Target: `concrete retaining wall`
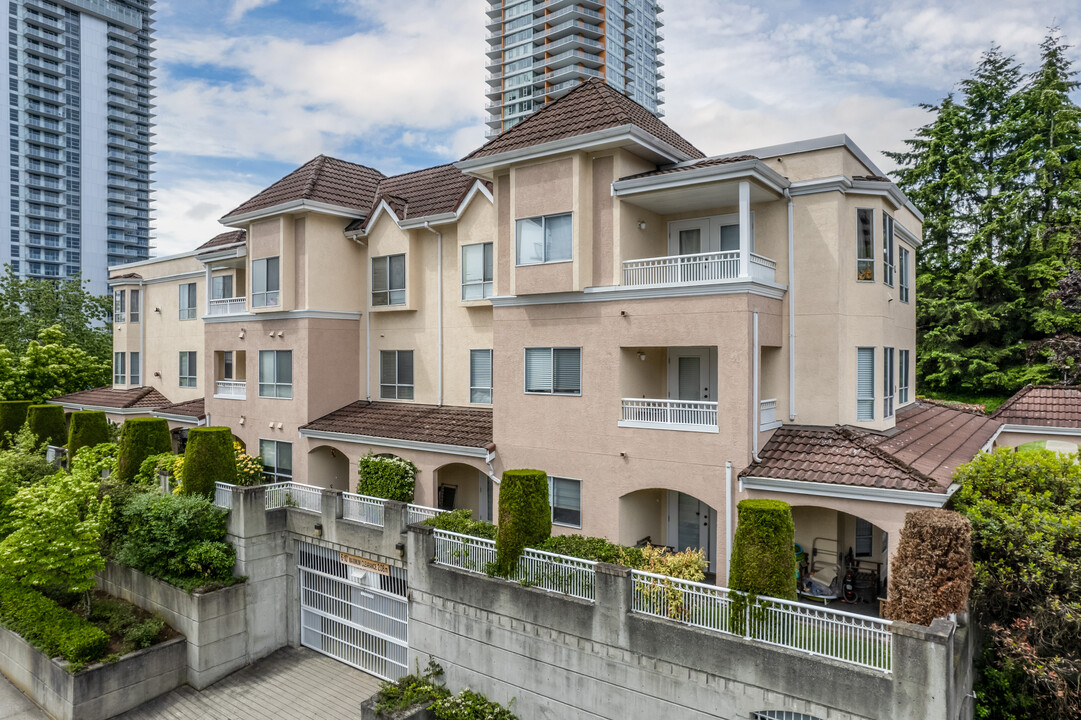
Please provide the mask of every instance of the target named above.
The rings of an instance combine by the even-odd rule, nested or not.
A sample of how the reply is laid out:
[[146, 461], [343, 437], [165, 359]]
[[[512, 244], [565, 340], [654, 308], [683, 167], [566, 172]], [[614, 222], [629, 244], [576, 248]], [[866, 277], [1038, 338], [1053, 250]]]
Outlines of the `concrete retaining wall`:
[[156, 646], [128, 654], [115, 663], [91, 665], [77, 674], [69, 673], [66, 662], [49, 658], [13, 632], [0, 627], [0, 669], [9, 680], [57, 720], [104, 720], [126, 711], [185, 684], [187, 666], [184, 638], [176, 638]]

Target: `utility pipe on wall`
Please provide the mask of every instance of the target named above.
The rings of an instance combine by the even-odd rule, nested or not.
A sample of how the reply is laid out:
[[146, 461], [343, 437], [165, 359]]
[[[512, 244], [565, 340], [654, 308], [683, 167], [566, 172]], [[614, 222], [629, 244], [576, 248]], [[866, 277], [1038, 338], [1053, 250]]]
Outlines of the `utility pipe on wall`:
[[443, 305], [444, 301], [442, 291], [443, 280], [442, 271], [443, 260], [442, 255], [442, 233], [431, 228], [430, 223], [425, 221], [424, 228], [437, 236], [437, 350], [438, 354], [437, 361], [437, 405], [443, 406]]
[[[147, 305], [144, 286], [144, 280], [140, 279], [138, 283], [139, 287], [140, 309], [140, 328], [139, 357], [140, 369], [139, 374], [140, 382], [140, 386], [147, 386], [146, 377], [146, 360], [144, 352], [145, 325], [148, 319], [147, 315], [145, 311]], [[207, 311], [209, 314], [209, 307]]]
[[[370, 404], [371, 400], [370, 367], [371, 354], [370, 343], [370, 321], [371, 313], [370, 306], [365, 314], [365, 327], [366, 343], [365, 347], [366, 353], [366, 365], [365, 372], [366, 376], [365, 380], [366, 384], [366, 399]], [[370, 292], [367, 296], [371, 297]]]
[[726, 527], [725, 580], [726, 586], [730, 581], [730, 567], [733, 537], [734, 525], [732, 515], [732, 481], [733, 467], [731, 461], [726, 461], [725, 468], [726, 478], [725, 489]]
[[785, 187], [784, 194], [787, 200], [788, 244], [788, 282], [789, 348], [789, 421], [796, 420], [795, 361], [795, 338], [794, 281], [795, 276], [794, 265], [794, 204], [789, 189]]
[[752, 423], [752, 457], [755, 462], [761, 461], [758, 455], [758, 444], [760, 429], [760, 392], [759, 388], [760, 374], [759, 329], [759, 313], [754, 311], [752, 326], [752, 409], [751, 413]]

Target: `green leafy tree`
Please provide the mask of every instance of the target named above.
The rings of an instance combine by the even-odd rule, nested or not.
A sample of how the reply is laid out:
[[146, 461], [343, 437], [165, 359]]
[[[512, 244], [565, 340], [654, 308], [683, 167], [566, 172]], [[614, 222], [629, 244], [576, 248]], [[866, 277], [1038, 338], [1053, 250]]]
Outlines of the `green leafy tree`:
[[22, 488], [31, 485], [55, 474], [56, 468], [45, 458], [44, 447], [29, 428], [25, 426], [15, 435], [11, 449], [0, 451], [0, 540], [11, 533], [10, 517], [11, 509], [6, 503]]
[[100, 362], [109, 362], [112, 351], [112, 330], [109, 321], [112, 299], [108, 296], [94, 296], [87, 289], [88, 281], [56, 281], [17, 277], [8, 264], [0, 278], [0, 344], [20, 356], [32, 340], [39, 337], [42, 330], [58, 325], [74, 346], [81, 348]]
[[14, 390], [20, 397], [40, 402], [69, 393], [110, 384], [111, 364], [95, 357], [71, 341], [58, 324], [44, 329], [26, 347], [15, 368], [14, 377]]
[[128, 483], [133, 482], [143, 463], [149, 456], [170, 452], [172, 443], [167, 420], [159, 418], [132, 418], [123, 423], [119, 444], [119, 452], [117, 468], [117, 474], [119, 482]]
[[494, 567], [496, 574], [508, 577], [514, 573], [523, 550], [527, 547], [536, 547], [550, 538], [552, 525], [547, 472], [530, 469], [513, 469], [503, 473], [499, 496], [499, 520], [496, 539], [497, 556]]

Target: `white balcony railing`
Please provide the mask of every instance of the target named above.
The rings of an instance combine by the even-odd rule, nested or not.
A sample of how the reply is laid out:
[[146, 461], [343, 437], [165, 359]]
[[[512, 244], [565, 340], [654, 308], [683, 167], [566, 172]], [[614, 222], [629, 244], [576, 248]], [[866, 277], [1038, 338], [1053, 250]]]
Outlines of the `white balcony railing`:
[[750, 257], [750, 269], [752, 279], [771, 283], [775, 281], [776, 261], [751, 252]]
[[246, 399], [246, 382], [242, 381], [216, 381], [215, 397], [220, 398], [237, 399], [242, 400]]
[[214, 504], [219, 507], [230, 510], [232, 506], [232, 491], [233, 485], [221, 482], [215, 482], [215, 493]]
[[622, 414], [619, 426], [630, 427], [718, 432], [718, 403], [706, 401], [683, 401], [679, 400], [624, 398], [622, 402]]
[[760, 429], [768, 429], [777, 426], [777, 399], [765, 399], [760, 401]]
[[413, 504], [408, 504], [407, 511], [407, 524], [413, 524], [422, 522], [446, 511], [441, 509], [425, 506]]
[[295, 507], [307, 511], [319, 513], [322, 509], [322, 492], [323, 488], [295, 482], [280, 482], [266, 485], [265, 498], [265, 509], [269, 510], [287, 507]]
[[349, 520], [379, 527], [384, 527], [384, 518], [385, 500], [358, 494], [343, 492], [343, 518]]
[[242, 297], [233, 297], [235, 298], [212, 299], [209, 304], [209, 316], [222, 316], [238, 314], [242, 314], [246, 312], [246, 298]]
[[[736, 251], [715, 252], [628, 260], [623, 262], [622, 286], [672, 286], [738, 280], [740, 271], [740, 253]], [[772, 259], [750, 253], [750, 273], [753, 280], [774, 282], [776, 263]]]

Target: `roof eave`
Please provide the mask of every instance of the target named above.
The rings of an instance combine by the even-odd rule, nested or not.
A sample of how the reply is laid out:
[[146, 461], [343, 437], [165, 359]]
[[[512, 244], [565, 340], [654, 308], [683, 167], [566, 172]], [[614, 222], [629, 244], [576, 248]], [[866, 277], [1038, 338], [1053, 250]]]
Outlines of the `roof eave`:
[[643, 192], [675, 188], [703, 183], [748, 178], [754, 178], [779, 195], [791, 185], [786, 178], [770, 168], [758, 159], [741, 161], [727, 165], [716, 165], [686, 170], [681, 172], [615, 181], [612, 185], [613, 196], [628, 196]]
[[366, 445], [433, 452], [470, 457], [487, 458], [489, 453], [486, 448], [400, 439], [319, 430], [302, 427], [299, 431], [299, 436], [307, 438], [329, 440]]
[[955, 489], [953, 485], [944, 492], [933, 492], [815, 482], [752, 476], [740, 477], [741, 488], [770, 492], [827, 497], [846, 500], [858, 500], [894, 504], [904, 504], [925, 507], [941, 508], [946, 504]]
[[354, 219], [365, 216], [364, 212], [355, 208], [306, 199], [297, 199], [244, 213], [239, 213], [223, 217], [218, 221], [223, 225], [242, 229], [248, 223], [281, 214], [288, 213], [316, 212]]

